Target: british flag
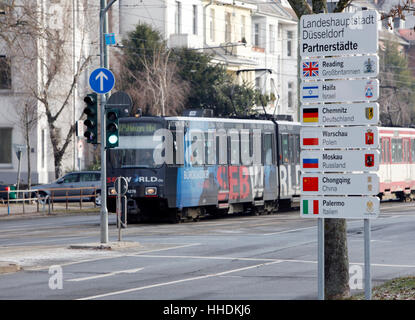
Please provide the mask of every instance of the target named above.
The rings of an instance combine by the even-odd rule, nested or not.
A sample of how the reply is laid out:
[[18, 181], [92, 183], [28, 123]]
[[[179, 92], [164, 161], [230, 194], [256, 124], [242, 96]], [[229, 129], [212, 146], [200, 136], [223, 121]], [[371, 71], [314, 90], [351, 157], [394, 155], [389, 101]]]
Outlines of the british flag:
[[312, 61], [308, 62], [303, 62], [303, 76], [306, 77], [315, 77], [319, 75], [319, 66], [318, 61]]

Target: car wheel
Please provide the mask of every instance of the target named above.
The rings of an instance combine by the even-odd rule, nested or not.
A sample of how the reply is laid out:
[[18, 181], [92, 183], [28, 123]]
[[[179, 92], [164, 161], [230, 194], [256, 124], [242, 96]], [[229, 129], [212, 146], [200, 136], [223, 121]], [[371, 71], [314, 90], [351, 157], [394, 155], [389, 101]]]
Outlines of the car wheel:
[[96, 205], [99, 206], [101, 206], [101, 195], [100, 191], [97, 191], [96, 193], [95, 200], [94, 200]]
[[50, 197], [47, 193], [43, 192], [39, 192], [38, 200], [39, 204], [44, 205], [48, 204], [50, 201]]

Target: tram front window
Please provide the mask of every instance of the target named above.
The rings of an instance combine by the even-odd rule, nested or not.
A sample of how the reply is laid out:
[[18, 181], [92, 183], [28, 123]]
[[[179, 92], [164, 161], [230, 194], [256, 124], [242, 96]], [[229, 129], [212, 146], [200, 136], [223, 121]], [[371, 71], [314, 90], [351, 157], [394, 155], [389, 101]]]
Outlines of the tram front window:
[[136, 122], [132, 123], [120, 123], [120, 136], [119, 147], [109, 150], [109, 161], [112, 168], [135, 168], [139, 167], [146, 168], [151, 168], [158, 167], [155, 162], [153, 154], [156, 146], [160, 144], [160, 139], [153, 137], [156, 130], [161, 128], [161, 124], [157, 123]]

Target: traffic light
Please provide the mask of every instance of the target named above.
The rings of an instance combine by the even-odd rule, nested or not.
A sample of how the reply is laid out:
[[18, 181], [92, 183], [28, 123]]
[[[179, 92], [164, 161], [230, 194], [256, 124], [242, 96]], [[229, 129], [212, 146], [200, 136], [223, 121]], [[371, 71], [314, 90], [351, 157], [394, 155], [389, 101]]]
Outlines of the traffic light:
[[107, 109], [106, 112], [106, 148], [113, 148], [118, 146], [119, 142], [119, 133], [118, 129], [119, 117], [119, 109]]
[[98, 110], [97, 93], [90, 93], [83, 99], [87, 106], [85, 107], [84, 112], [87, 116], [87, 120], [84, 121], [84, 125], [88, 128], [87, 129], [84, 134], [86, 138], [88, 143], [98, 144]]

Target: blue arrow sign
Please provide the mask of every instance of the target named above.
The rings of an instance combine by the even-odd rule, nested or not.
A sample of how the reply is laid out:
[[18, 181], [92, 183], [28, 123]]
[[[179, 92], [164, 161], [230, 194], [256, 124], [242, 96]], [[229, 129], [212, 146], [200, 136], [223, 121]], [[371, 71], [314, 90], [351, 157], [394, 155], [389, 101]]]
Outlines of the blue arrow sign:
[[109, 70], [105, 68], [96, 68], [91, 74], [89, 78], [89, 84], [92, 90], [97, 93], [100, 94], [104, 94], [112, 90], [114, 86], [115, 82], [115, 79], [113, 73]]

